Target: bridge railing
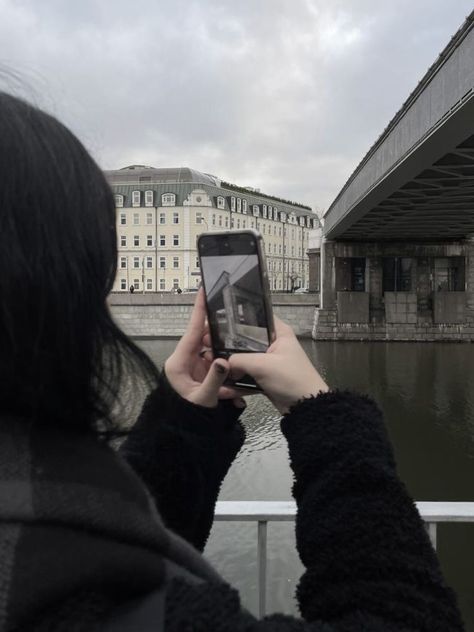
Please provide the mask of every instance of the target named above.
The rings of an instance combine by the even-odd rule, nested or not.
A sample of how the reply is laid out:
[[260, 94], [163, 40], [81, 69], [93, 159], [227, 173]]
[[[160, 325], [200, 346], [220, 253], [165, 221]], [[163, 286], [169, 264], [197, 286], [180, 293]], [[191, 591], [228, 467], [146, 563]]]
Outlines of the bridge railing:
[[[215, 520], [225, 522], [257, 522], [257, 570], [258, 592], [258, 610], [261, 617], [266, 614], [267, 557], [267, 526], [269, 522], [290, 522], [295, 520], [296, 514], [296, 503], [292, 501], [222, 501], [217, 503], [215, 515]], [[437, 527], [438, 523], [456, 522], [474, 522], [474, 502], [417, 502], [416, 506], [424, 522], [431, 541], [435, 550], [437, 546]]]

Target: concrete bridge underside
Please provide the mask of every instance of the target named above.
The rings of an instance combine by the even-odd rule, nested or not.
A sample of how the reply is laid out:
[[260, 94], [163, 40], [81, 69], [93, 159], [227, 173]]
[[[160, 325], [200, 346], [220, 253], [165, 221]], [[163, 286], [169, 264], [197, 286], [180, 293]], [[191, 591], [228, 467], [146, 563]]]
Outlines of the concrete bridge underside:
[[349, 179], [325, 215], [324, 236], [329, 240], [372, 241], [397, 240], [430, 241], [461, 239], [474, 232], [474, 11], [456, 34]]

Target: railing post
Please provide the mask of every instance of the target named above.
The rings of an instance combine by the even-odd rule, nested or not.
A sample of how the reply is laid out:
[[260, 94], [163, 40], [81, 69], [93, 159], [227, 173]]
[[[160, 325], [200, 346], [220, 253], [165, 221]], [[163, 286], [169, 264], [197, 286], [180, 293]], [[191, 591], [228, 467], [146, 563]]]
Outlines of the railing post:
[[261, 618], [265, 616], [266, 612], [266, 576], [267, 554], [267, 521], [260, 521], [259, 519], [258, 524], [257, 562], [258, 600], [259, 617]]
[[435, 522], [427, 522], [429, 523], [425, 523], [425, 527], [428, 533], [430, 540], [435, 551], [436, 551], [437, 547], [437, 523]]

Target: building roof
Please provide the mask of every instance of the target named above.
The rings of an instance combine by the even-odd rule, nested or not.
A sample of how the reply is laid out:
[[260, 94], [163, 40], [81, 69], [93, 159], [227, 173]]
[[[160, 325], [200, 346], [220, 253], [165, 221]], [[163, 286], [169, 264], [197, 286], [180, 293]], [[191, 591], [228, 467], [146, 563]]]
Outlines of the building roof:
[[176, 205], [180, 207], [194, 189], [203, 189], [213, 200], [214, 204], [217, 196], [223, 196], [226, 200], [226, 208], [230, 204], [229, 195], [245, 198], [249, 205], [275, 203], [279, 210], [299, 216], [310, 216], [319, 220], [310, 207], [262, 193], [258, 190], [242, 187], [225, 182], [216, 176], [198, 171], [187, 167], [171, 168], [159, 168], [143, 165], [132, 165], [116, 170], [109, 170], [104, 172], [107, 179], [116, 194], [124, 195], [129, 200], [133, 190], [144, 191], [148, 189], [154, 190], [161, 194], [166, 193], [173, 193], [177, 196]]
[[110, 184], [158, 183], [156, 184], [171, 183], [194, 183], [220, 186], [220, 180], [216, 177], [210, 174], [203, 173], [187, 167], [163, 168], [159, 168], [143, 165], [131, 165], [120, 169], [105, 171], [105, 174]]

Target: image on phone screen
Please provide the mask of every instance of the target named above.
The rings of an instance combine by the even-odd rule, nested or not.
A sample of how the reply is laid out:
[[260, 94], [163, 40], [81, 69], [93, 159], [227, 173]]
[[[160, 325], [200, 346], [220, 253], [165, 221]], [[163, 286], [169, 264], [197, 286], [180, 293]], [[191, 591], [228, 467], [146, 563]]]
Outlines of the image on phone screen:
[[206, 255], [201, 258], [202, 274], [205, 281], [209, 320], [215, 350], [225, 350], [265, 352], [269, 345], [269, 340], [262, 285], [257, 254]]

